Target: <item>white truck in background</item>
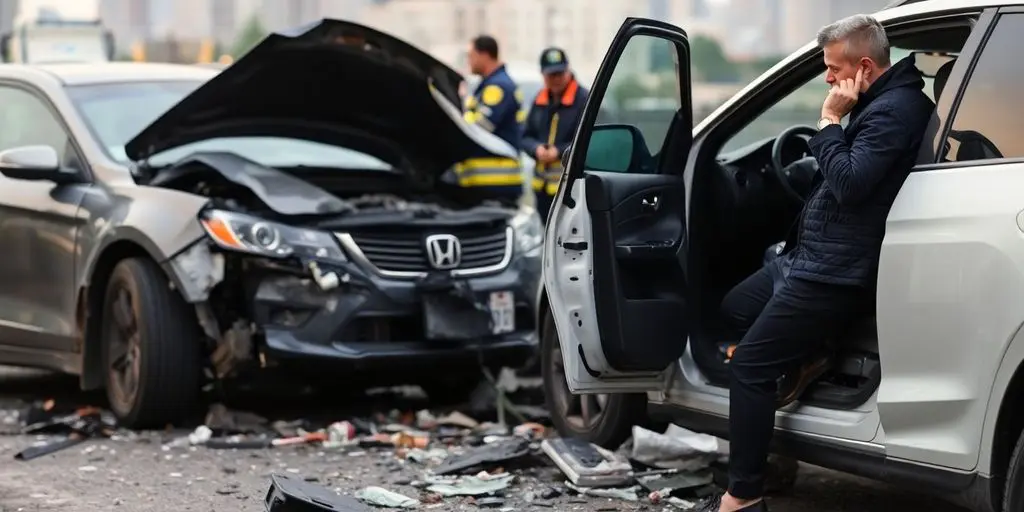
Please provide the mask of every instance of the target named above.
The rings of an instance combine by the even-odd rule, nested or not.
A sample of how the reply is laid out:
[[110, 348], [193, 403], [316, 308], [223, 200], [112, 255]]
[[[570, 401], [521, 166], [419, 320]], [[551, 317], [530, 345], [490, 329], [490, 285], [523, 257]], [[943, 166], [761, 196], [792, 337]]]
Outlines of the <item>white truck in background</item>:
[[0, 53], [4, 62], [37, 64], [67, 62], [107, 62], [114, 59], [114, 41], [112, 32], [104, 27], [98, 18], [89, 19], [67, 17], [50, 8], [39, 8], [37, 14], [31, 17], [21, 16], [15, 23], [12, 32], [0, 35]]

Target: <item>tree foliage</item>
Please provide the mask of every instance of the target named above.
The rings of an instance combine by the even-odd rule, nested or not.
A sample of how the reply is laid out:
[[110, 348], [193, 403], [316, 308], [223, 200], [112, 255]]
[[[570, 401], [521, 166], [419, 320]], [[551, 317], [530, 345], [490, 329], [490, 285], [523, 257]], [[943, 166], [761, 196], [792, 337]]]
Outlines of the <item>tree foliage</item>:
[[231, 54], [236, 60], [242, 56], [262, 41], [268, 34], [260, 18], [254, 14], [248, 21], [239, 34], [231, 48]]

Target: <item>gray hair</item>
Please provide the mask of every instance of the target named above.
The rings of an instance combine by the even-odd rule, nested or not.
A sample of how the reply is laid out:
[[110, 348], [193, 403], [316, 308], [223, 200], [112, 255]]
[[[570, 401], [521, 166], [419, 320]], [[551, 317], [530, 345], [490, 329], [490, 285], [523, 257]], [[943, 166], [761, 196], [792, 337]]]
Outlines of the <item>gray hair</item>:
[[852, 59], [858, 59], [862, 57], [871, 58], [878, 65], [884, 67], [890, 65], [890, 44], [884, 28], [873, 16], [858, 14], [840, 20], [820, 29], [817, 35], [817, 44], [822, 48], [830, 44], [838, 42], [845, 42], [845, 54]]

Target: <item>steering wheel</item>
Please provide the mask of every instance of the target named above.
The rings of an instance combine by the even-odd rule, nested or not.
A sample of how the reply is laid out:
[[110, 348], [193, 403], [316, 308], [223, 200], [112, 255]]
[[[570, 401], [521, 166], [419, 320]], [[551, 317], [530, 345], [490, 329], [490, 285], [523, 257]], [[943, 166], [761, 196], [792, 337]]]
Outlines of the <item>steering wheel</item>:
[[771, 160], [772, 168], [779, 184], [787, 195], [798, 202], [803, 203], [813, 181], [814, 175], [818, 170], [817, 160], [812, 156], [807, 156], [788, 163], [783, 163], [783, 152], [790, 140], [800, 136], [800, 141], [806, 145], [807, 141], [819, 131], [813, 127], [805, 125], [795, 125], [786, 129], [775, 139], [772, 149]]

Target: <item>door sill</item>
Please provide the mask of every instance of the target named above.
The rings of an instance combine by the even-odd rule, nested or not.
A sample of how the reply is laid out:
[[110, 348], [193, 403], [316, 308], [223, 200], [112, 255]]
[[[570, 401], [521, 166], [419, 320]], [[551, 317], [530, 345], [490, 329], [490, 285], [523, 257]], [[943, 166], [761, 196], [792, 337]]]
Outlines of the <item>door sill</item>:
[[[976, 496], [980, 486], [988, 489], [988, 480], [975, 473], [968, 473], [887, 458], [884, 453], [846, 445], [838, 445], [827, 442], [827, 438], [776, 429], [772, 444], [772, 451], [814, 465], [871, 479], [907, 487], [922, 493]], [[691, 430], [729, 440], [728, 418], [710, 415], [668, 404], [649, 403], [647, 412], [654, 420], [669, 421]]]

